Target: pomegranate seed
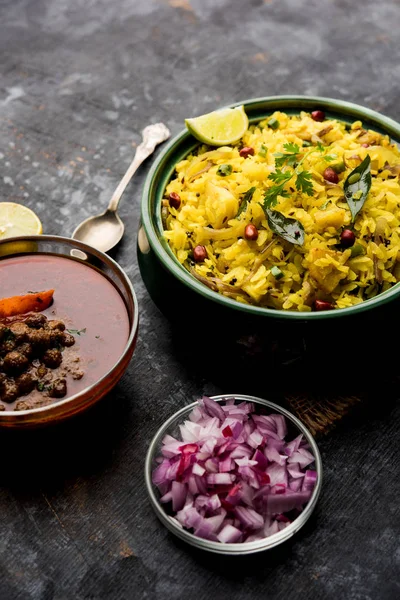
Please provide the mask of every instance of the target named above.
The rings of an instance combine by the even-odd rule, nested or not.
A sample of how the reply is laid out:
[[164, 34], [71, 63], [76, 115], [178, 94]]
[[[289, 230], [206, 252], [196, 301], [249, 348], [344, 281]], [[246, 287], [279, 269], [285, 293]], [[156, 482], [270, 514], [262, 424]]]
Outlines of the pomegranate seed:
[[311, 113], [311, 116], [314, 121], [321, 122], [325, 120], [325, 114], [324, 112], [320, 110], [316, 110]]
[[248, 224], [245, 229], [244, 235], [247, 240], [255, 241], [258, 237], [258, 231], [256, 227], [252, 224]]
[[253, 148], [249, 147], [245, 147], [240, 150], [239, 155], [244, 158], [246, 158], [249, 156], [253, 156], [255, 152]]
[[179, 195], [177, 193], [173, 192], [172, 191], [169, 195], [169, 202], [170, 206], [176, 209], [178, 209], [179, 208], [181, 203], [181, 199]]
[[342, 232], [340, 237], [341, 245], [345, 247], [345, 248], [349, 248], [353, 246], [355, 242], [355, 235], [353, 231], [349, 229], [344, 229]]
[[329, 302], [324, 301], [320, 300], [315, 300], [314, 305], [316, 311], [320, 311], [329, 310], [333, 309], [333, 305]]
[[195, 262], [203, 262], [207, 257], [207, 253], [206, 249], [203, 245], [199, 245], [195, 247], [193, 251], [193, 255]]
[[362, 147], [367, 148], [370, 146], [368, 143], [364, 143], [363, 142]]
[[338, 174], [336, 173], [332, 167], [329, 167], [324, 170], [323, 175], [324, 179], [329, 182], [335, 184], [337, 184], [339, 180]]

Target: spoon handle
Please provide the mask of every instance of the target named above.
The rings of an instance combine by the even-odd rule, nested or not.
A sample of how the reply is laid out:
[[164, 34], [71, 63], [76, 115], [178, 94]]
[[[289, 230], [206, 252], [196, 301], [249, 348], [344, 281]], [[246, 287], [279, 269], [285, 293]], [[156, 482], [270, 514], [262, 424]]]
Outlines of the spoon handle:
[[111, 212], [116, 212], [122, 195], [131, 179], [139, 167], [154, 151], [157, 145], [167, 140], [170, 136], [170, 131], [163, 123], [158, 123], [146, 127], [142, 133], [143, 141], [137, 148], [134, 157], [125, 174], [115, 190], [108, 206], [107, 210]]

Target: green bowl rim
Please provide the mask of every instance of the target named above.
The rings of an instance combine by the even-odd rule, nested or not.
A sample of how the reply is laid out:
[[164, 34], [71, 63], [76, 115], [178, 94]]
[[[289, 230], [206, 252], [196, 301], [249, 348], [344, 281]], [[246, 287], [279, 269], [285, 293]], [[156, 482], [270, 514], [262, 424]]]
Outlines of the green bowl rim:
[[[141, 220], [150, 246], [166, 269], [187, 287], [214, 302], [251, 315], [257, 315], [270, 318], [303, 321], [319, 319], [332, 319], [363, 312], [387, 303], [400, 294], [400, 282], [384, 292], [359, 304], [349, 307], [330, 311], [308, 312], [286, 311], [243, 304], [213, 291], [198, 281], [177, 261], [172, 252], [167, 251], [161, 244], [157, 234], [151, 214], [150, 202], [153, 183], [166, 158], [184, 141], [188, 141], [192, 136], [185, 128], [173, 138], [158, 156], [154, 162], [146, 178], [142, 195], [141, 210]], [[234, 103], [222, 108], [231, 108], [242, 105], [253, 108], [259, 105], [265, 108], [267, 113], [267, 104], [280, 103], [282, 111], [286, 108], [296, 108], [296, 104], [311, 103], [318, 108], [341, 112], [351, 112], [353, 116], [372, 120], [382, 127], [388, 135], [398, 137], [400, 142], [400, 124], [392, 119], [364, 106], [343, 100], [326, 97], [299, 95], [283, 95], [254, 98]]]

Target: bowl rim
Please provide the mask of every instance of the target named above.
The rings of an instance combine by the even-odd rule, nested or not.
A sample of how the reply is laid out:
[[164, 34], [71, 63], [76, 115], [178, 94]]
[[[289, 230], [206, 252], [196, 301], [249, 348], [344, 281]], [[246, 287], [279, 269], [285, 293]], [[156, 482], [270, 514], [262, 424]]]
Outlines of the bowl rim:
[[197, 548], [224, 555], [240, 555], [251, 554], [273, 548], [287, 540], [297, 533], [310, 517], [315, 507], [321, 492], [323, 477], [322, 461], [319, 449], [311, 433], [297, 417], [286, 409], [277, 404], [265, 399], [255, 396], [243, 394], [221, 394], [209, 397], [220, 403], [232, 398], [243, 401], [253, 402], [264, 406], [285, 416], [305, 437], [310, 445], [313, 454], [315, 458], [315, 469], [318, 475], [317, 481], [309, 501], [298, 517], [284, 529], [270, 536], [252, 542], [236, 543], [227, 543], [215, 542], [198, 537], [184, 529], [171, 517], [167, 515], [158, 500], [152, 481], [152, 463], [159, 444], [171, 425], [180, 419], [186, 417], [198, 404], [198, 400], [181, 408], [166, 420], [157, 431], [150, 442], [146, 455], [144, 471], [145, 484], [151, 504], [157, 516], [168, 530], [184, 541]]
[[[287, 311], [261, 307], [242, 303], [214, 291], [195, 279], [177, 260], [170, 249], [163, 246], [160, 242], [154, 220], [151, 215], [151, 204], [154, 182], [158, 174], [163, 171], [163, 161], [183, 142], [187, 141], [193, 136], [184, 128], [176, 135], [160, 153], [155, 160], [146, 177], [142, 195], [141, 208], [141, 221], [150, 246], [166, 270], [170, 273], [189, 289], [216, 303], [239, 311], [248, 315], [254, 315], [282, 320], [307, 321], [331, 319], [337, 319], [348, 315], [359, 314], [390, 302], [395, 297], [400, 296], [400, 282], [374, 297], [352, 306], [335, 310], [309, 312]], [[301, 95], [278, 95], [249, 99], [233, 103], [221, 108], [233, 108], [237, 106], [252, 107], [265, 107], [265, 112], [268, 113], [268, 104], [281, 103], [280, 110], [296, 108], [296, 103], [311, 103], [319, 108], [341, 111], [355, 113], [360, 118], [371, 119], [392, 135], [400, 136], [400, 123], [371, 109], [355, 103], [329, 97]], [[256, 121], [260, 119], [248, 119]]]
[[[137, 297], [132, 284], [124, 270], [116, 261], [106, 254], [92, 247], [77, 240], [63, 236], [51, 235], [41, 235], [8, 237], [0, 241], [0, 247], [4, 244], [10, 243], [29, 242], [37, 242], [41, 241], [66, 243], [76, 247], [84, 253], [88, 253], [108, 264], [116, 271], [126, 286], [133, 303], [133, 319], [130, 325], [129, 336], [123, 351], [119, 358], [109, 370], [96, 382], [71, 396], [44, 406], [21, 411], [7, 410], [0, 412], [1, 420], [5, 422], [18, 420], [19, 415], [21, 418], [36, 415], [44, 415], [52, 411], [55, 406], [62, 407], [74, 402], [78, 398], [85, 394], [90, 393], [106, 380], [119, 366], [124, 360], [130, 349], [137, 335], [139, 320]], [[0, 263], [8, 258], [13, 258], [20, 255], [39, 254], [52, 254], [49, 252], [20, 252], [13, 254], [0, 256]], [[66, 254], [64, 258], [68, 258]]]

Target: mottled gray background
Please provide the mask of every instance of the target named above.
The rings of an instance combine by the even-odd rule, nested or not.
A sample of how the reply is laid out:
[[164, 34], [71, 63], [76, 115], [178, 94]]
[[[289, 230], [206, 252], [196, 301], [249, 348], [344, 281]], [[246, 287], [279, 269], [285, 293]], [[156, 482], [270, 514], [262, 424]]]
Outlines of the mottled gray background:
[[[149, 299], [138, 272], [135, 248], [140, 196], [148, 162], [132, 183], [120, 207], [127, 233], [115, 256], [133, 280], [140, 304], [141, 328], [137, 351], [126, 375], [115, 391], [90, 414], [61, 428], [35, 433], [0, 433], [0, 600], [139, 599], [197, 600], [312, 599], [390, 600], [399, 597], [399, 412], [396, 393], [391, 398], [379, 386], [379, 374], [360, 373], [360, 378], [374, 383], [377, 394], [320, 442], [325, 471], [323, 494], [309, 526], [283, 549], [244, 559], [230, 560], [197, 552], [172, 538], [155, 519], [145, 495], [142, 473], [145, 450], [154, 431], [171, 412], [202, 393], [233, 392], [234, 374], [224, 379], [209, 374], [205, 355], [188, 358], [185, 347]], [[41, 218], [46, 233], [70, 235], [78, 222], [105, 206], [130, 161], [144, 125], [161, 120], [175, 133], [182, 128], [184, 119], [245, 98], [277, 94], [317, 94], [358, 102], [400, 120], [398, 89], [400, 78], [399, 44], [400, 6], [399, 0], [264, 0], [0, 0], [0, 198], [31, 206]], [[256, 392], [251, 378], [238, 392]], [[263, 393], [268, 396], [268, 368]]]

